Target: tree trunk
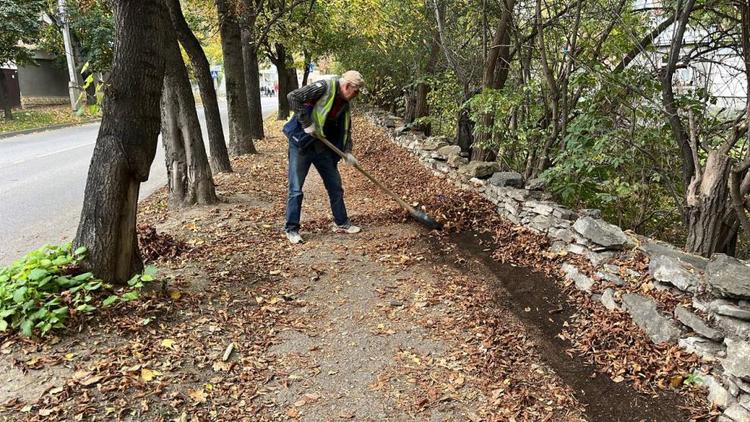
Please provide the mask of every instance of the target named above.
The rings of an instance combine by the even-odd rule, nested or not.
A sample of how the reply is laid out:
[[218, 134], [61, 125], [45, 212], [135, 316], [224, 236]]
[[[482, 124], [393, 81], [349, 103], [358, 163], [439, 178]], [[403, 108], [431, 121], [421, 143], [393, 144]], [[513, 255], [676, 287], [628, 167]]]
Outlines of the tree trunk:
[[177, 38], [189, 57], [198, 83], [205, 116], [209, 142], [211, 166], [214, 172], [219, 173], [232, 171], [221, 121], [217, 96], [210, 70], [209, 62], [198, 40], [189, 27], [182, 12], [179, 0], [167, 0], [170, 16], [177, 35]]
[[286, 66], [287, 72], [289, 93], [290, 92], [297, 89], [300, 87], [299, 82], [297, 76], [297, 71], [293, 64], [293, 59], [290, 55], [287, 59], [288, 66]]
[[88, 255], [83, 267], [102, 279], [115, 283], [124, 283], [135, 273], [142, 271], [142, 262], [138, 253], [135, 226], [140, 183], [148, 179], [150, 167], [156, 151], [160, 122], [159, 106], [164, 74], [163, 45], [163, 25], [169, 24], [162, 2], [158, 0], [120, 0], [115, 3], [116, 38], [112, 70], [103, 106], [103, 116], [88, 174], [81, 217], [74, 243], [75, 247], [88, 247]]
[[[502, 15], [492, 41], [491, 47], [486, 58], [483, 71], [483, 89], [502, 89], [507, 78], [509, 67], [509, 46], [513, 11], [515, 0], [504, 0]], [[476, 140], [478, 145], [472, 150], [472, 160], [481, 161], [495, 160], [496, 156], [493, 146], [489, 145], [494, 130], [494, 114], [485, 112], [482, 116], [482, 124]]]
[[302, 85], [303, 87], [307, 85], [310, 73], [311, 67], [311, 56], [309, 51], [304, 51], [303, 56], [304, 54], [304, 68], [303, 72]]
[[5, 75], [2, 69], [0, 69], [0, 105], [2, 106], [4, 113], [4, 118], [7, 120], [12, 120], [13, 118], [9, 95], [7, 91], [5, 83], [6, 84]]
[[276, 66], [277, 70], [279, 88], [278, 93], [278, 112], [277, 116], [278, 120], [287, 120], [290, 114], [289, 103], [286, 95], [298, 87], [298, 83], [296, 77], [296, 70], [290, 65], [289, 60], [291, 56], [289, 56], [285, 47], [279, 43], [274, 44], [275, 52], [269, 52], [268, 56], [272, 63]]
[[[414, 120], [429, 116], [429, 106], [427, 97], [430, 90], [430, 85], [423, 81], [419, 81], [416, 86], [415, 92], [414, 115]], [[431, 42], [431, 46], [428, 59], [422, 74], [423, 77], [434, 74], [434, 70], [440, 50], [440, 46], [437, 40], [439, 34], [433, 34]], [[429, 123], [422, 123], [414, 126], [415, 129], [423, 132], [426, 136], [430, 136], [431, 132], [431, 128]]]
[[474, 123], [471, 119], [469, 110], [465, 108], [461, 108], [459, 112], [457, 128], [457, 143], [460, 147], [462, 152], [467, 154], [471, 152], [471, 146], [473, 143], [473, 137]]
[[256, 153], [250, 128], [250, 118], [245, 83], [240, 29], [235, 12], [232, 8], [233, 4], [226, 0], [215, 0], [219, 17], [221, 41], [224, 61], [226, 92], [228, 106], [229, 110], [230, 130], [229, 152], [234, 155]]
[[662, 84], [662, 103], [672, 130], [672, 134], [676, 144], [680, 148], [682, 157], [681, 161], [683, 185], [687, 190], [695, 173], [695, 167], [693, 161], [693, 157], [689, 142], [687, 133], [681, 120], [678, 111], [673, 89], [673, 78], [676, 67], [682, 48], [684, 34], [695, 0], [687, 0], [684, 8], [675, 12], [678, 17], [676, 30], [671, 42], [670, 51], [667, 65], [663, 71]]
[[258, 51], [252, 38], [252, 34], [249, 31], [242, 29], [242, 46], [246, 92], [250, 120], [249, 124], [250, 128], [250, 133], [253, 139], [264, 139], [263, 116], [261, 102], [260, 83], [258, 57]]
[[717, 150], [713, 150], [709, 154], [699, 185], [692, 182], [688, 191], [688, 236], [686, 244], [687, 251], [708, 257], [716, 251], [718, 246], [724, 244], [724, 236], [729, 234], [724, 224], [724, 218], [728, 203], [728, 184], [731, 168], [731, 159]]
[[217, 202], [211, 170], [206, 153], [188, 74], [180, 53], [175, 32], [171, 26], [166, 26], [165, 31], [166, 44], [164, 53], [166, 68], [164, 80], [164, 91], [162, 97], [162, 140], [165, 146], [170, 204], [174, 206], [187, 206], [197, 204], [211, 204]]
[[412, 124], [416, 118], [416, 94], [414, 88], [409, 87], [405, 90], [404, 97], [404, 116], [403, 118], [406, 125]]

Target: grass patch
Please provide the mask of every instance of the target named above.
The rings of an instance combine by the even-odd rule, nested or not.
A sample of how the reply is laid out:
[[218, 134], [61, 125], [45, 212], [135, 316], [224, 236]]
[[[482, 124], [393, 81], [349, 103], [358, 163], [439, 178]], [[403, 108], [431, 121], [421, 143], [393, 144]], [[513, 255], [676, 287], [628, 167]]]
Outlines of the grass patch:
[[43, 107], [27, 109], [19, 109], [13, 110], [13, 120], [6, 120], [0, 116], [0, 133], [13, 132], [21, 130], [41, 128], [62, 124], [84, 123], [92, 120], [95, 116], [86, 114], [78, 117], [68, 106], [56, 106], [54, 107]]

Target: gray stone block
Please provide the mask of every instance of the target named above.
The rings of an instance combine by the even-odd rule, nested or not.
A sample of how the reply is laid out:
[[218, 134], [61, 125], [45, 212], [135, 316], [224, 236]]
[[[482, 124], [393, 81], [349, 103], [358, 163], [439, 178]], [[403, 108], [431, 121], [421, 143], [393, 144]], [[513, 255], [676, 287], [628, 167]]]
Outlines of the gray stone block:
[[457, 155], [452, 155], [447, 158], [447, 163], [450, 167], [455, 169], [460, 167], [460, 166], [468, 164], [468, 159]]
[[639, 248], [650, 257], [661, 255], [672, 257], [697, 269], [703, 271], [706, 267], [708, 263], [708, 259], [700, 256], [686, 253], [673, 246], [673, 245], [651, 239], [645, 239]]
[[575, 286], [578, 290], [584, 291], [590, 293], [595, 281], [583, 274], [574, 266], [566, 263], [562, 267], [562, 269], [565, 273], [567, 279], [573, 281]]
[[750, 411], [743, 406], [739, 403], [735, 403], [730, 406], [725, 410], [724, 415], [730, 419], [735, 422], [750, 422]]
[[[617, 286], [622, 286], [625, 284], [623, 280], [617, 275], [611, 272], [607, 271], [600, 271], [595, 274], [602, 279], [612, 283], [616, 285]], [[605, 267], [607, 266], [606, 264]]]
[[474, 161], [459, 167], [458, 172], [467, 177], [487, 178], [499, 170], [499, 164], [496, 162], [492, 162]]
[[750, 308], [733, 304], [731, 302], [724, 300], [716, 300], [709, 305], [712, 312], [717, 314], [734, 318], [746, 321], [750, 321]]
[[721, 362], [727, 374], [731, 375], [744, 380], [750, 380], [750, 343], [743, 341], [730, 338], [725, 338], [724, 343], [727, 345], [726, 358]]
[[535, 179], [530, 179], [526, 184], [525, 188], [529, 190], [544, 190], [546, 187], [546, 183], [540, 178], [533, 178]]
[[623, 305], [637, 325], [642, 328], [653, 342], [657, 344], [665, 342], [675, 342], [681, 334], [681, 330], [677, 327], [673, 321], [659, 312], [656, 303], [652, 298], [636, 294], [626, 294], [622, 296]]
[[723, 333], [707, 325], [705, 321], [697, 315], [689, 310], [684, 305], [678, 305], [675, 309], [675, 318], [698, 334], [714, 341], [721, 341], [724, 337]]
[[576, 222], [573, 227], [577, 232], [590, 241], [607, 249], [622, 249], [628, 244], [628, 238], [620, 228], [614, 225], [589, 217], [581, 217]]
[[553, 215], [558, 218], [571, 221], [575, 220], [579, 217], [578, 216], [575, 212], [566, 208], [558, 206], [557, 205], [553, 211]]
[[708, 375], [704, 376], [701, 376], [703, 383], [709, 390], [708, 400], [721, 409], [725, 409], [736, 402], [735, 398], [730, 395], [727, 389], [723, 386], [721, 382], [712, 376]]
[[707, 361], [715, 361], [725, 356], [726, 355], [725, 346], [720, 343], [714, 342], [702, 337], [686, 337], [688, 338], [679, 339], [678, 345], [689, 353], [694, 353], [700, 356]]
[[725, 334], [748, 340], [750, 340], [750, 322], [719, 315], [714, 315], [713, 319], [716, 323], [715, 325], [726, 333]]
[[706, 274], [706, 280], [712, 291], [716, 294], [722, 297], [730, 297], [742, 299], [750, 299], [750, 265], [735, 258], [722, 254], [716, 254], [707, 265]]
[[461, 150], [460, 146], [456, 145], [449, 145], [438, 148], [436, 152], [444, 157], [459, 156]]
[[568, 229], [558, 228], [560, 229], [553, 229], [549, 231], [549, 235], [551, 238], [560, 240], [569, 243], [574, 241], [573, 233]]
[[699, 278], [691, 271], [692, 267], [682, 263], [679, 259], [666, 255], [656, 255], [651, 257], [649, 265], [649, 271], [656, 280], [670, 284], [683, 291], [695, 292], [700, 282]]
[[494, 172], [488, 182], [496, 186], [503, 187], [509, 186], [519, 188], [523, 188], [523, 177], [520, 173], [514, 172]]

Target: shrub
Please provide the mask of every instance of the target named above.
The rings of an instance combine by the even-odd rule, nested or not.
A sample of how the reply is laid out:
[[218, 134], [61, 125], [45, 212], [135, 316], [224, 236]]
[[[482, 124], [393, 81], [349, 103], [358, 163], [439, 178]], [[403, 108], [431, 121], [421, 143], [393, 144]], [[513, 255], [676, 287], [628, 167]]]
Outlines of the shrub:
[[45, 245], [6, 267], [0, 268], [0, 333], [9, 329], [20, 330], [23, 335], [30, 337], [34, 331], [44, 335], [53, 329], [65, 328], [66, 321], [78, 314], [90, 314], [99, 307], [108, 307], [118, 303], [138, 298], [138, 291], [144, 282], [153, 280], [155, 268], [151, 267], [147, 268], [142, 275], [136, 275], [129, 282], [129, 288], [120, 295], [113, 294], [103, 300], [99, 300], [105, 290], [112, 290], [112, 286], [97, 278], [91, 272], [81, 272], [80, 263], [85, 258], [86, 248], [82, 247], [73, 251], [70, 243], [59, 246]]

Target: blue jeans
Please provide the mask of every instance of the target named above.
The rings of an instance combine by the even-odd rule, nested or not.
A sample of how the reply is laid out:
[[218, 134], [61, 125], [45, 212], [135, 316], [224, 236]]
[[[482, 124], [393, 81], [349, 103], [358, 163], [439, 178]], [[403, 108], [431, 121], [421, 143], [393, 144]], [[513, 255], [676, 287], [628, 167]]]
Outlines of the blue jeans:
[[314, 165], [321, 177], [328, 194], [335, 223], [339, 225], [343, 225], [349, 222], [343, 196], [343, 191], [341, 179], [337, 166], [338, 160], [332, 151], [325, 149], [321, 150], [311, 146], [303, 150], [290, 143], [288, 153], [288, 182], [289, 180], [285, 232], [298, 231], [300, 227], [301, 208], [303, 200], [303, 185], [311, 165]]

